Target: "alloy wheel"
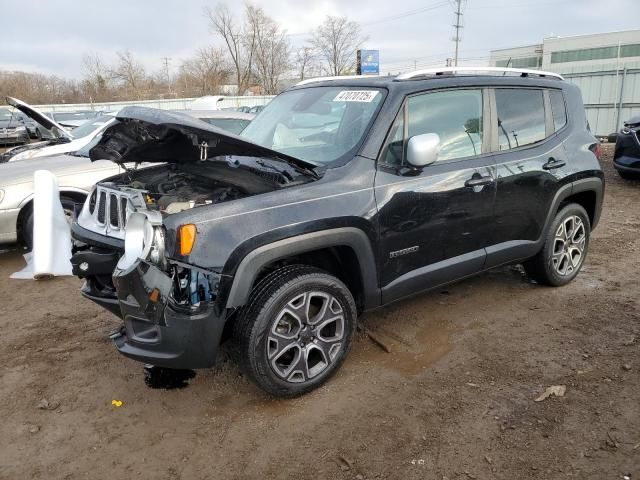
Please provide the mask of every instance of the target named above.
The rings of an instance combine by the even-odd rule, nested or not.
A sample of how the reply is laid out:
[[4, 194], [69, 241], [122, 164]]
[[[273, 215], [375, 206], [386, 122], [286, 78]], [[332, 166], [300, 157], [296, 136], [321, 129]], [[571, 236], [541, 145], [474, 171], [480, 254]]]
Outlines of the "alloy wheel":
[[554, 269], [559, 276], [569, 276], [579, 268], [583, 260], [587, 237], [584, 223], [580, 217], [575, 215], [571, 215], [563, 220], [558, 227], [555, 234], [551, 261]]
[[270, 327], [266, 346], [269, 363], [278, 377], [291, 383], [301, 383], [316, 377], [326, 370], [337, 358], [343, 348], [345, 333], [345, 314], [339, 301], [329, 293], [317, 291], [310, 291], [296, 296], [285, 305], [276, 316]]

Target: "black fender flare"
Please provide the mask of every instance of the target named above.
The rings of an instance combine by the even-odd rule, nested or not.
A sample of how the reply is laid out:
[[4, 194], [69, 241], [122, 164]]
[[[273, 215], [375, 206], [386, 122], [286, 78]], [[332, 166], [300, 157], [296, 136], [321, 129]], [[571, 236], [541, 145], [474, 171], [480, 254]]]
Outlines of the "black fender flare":
[[346, 246], [352, 248], [356, 255], [358, 260], [363, 287], [365, 309], [375, 308], [380, 305], [381, 295], [377, 280], [377, 272], [375, 256], [371, 243], [367, 235], [363, 230], [353, 227], [341, 227], [307, 233], [279, 240], [259, 247], [248, 253], [240, 262], [235, 272], [226, 303], [226, 308], [237, 308], [242, 306], [246, 303], [255, 280], [262, 268], [273, 262], [290, 256], [330, 247]]

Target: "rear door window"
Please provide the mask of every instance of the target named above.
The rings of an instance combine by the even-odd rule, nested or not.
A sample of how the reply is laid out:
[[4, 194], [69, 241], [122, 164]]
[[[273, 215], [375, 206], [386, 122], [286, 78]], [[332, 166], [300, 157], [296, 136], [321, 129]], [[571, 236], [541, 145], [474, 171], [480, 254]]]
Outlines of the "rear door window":
[[545, 138], [545, 117], [543, 91], [532, 89], [515, 89], [503, 88], [495, 90], [497, 117], [498, 147], [499, 151], [512, 149], [539, 142]]

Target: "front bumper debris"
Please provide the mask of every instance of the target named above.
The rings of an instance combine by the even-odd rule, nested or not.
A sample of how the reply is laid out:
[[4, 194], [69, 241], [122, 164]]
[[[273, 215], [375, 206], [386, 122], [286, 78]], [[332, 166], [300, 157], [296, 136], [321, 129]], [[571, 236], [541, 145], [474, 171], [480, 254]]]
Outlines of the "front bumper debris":
[[226, 318], [224, 314], [216, 309], [215, 287], [219, 282], [219, 276], [184, 268], [172, 278], [157, 267], [145, 261], [140, 260], [128, 269], [114, 271], [113, 279], [125, 327], [112, 337], [119, 351], [130, 358], [162, 367], [190, 369], [210, 367], [214, 365]]

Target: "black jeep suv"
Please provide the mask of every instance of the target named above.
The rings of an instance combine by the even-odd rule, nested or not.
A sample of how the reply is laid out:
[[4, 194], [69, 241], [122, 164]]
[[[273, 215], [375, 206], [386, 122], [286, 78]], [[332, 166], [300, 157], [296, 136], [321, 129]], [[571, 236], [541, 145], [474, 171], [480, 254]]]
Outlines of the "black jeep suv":
[[462, 69], [442, 72], [422, 71], [395, 77], [334, 78], [305, 81], [277, 96], [238, 137], [184, 115], [134, 107], [124, 109], [91, 150], [91, 159], [110, 159], [125, 166], [128, 172], [98, 184], [73, 222], [75, 273], [86, 280], [82, 293], [124, 320], [112, 337], [120, 353], [139, 361], [170, 368], [203, 368], [213, 366], [220, 341], [230, 335], [244, 372], [263, 389], [277, 396], [299, 395], [321, 385], [336, 371], [350, 350], [358, 315], [408, 296], [506, 264], [523, 262], [527, 273], [541, 284], [560, 286], [572, 281], [585, 261], [591, 232], [600, 218], [604, 186], [596, 138], [589, 132], [579, 89], [550, 73], [509, 70], [470, 74]]

